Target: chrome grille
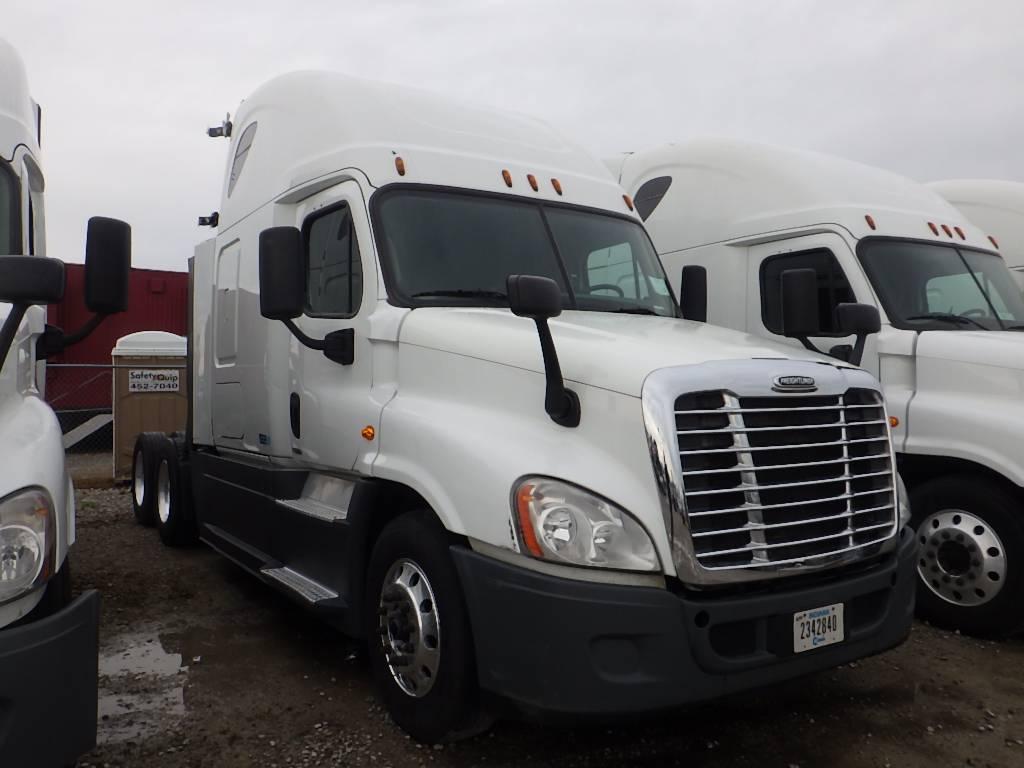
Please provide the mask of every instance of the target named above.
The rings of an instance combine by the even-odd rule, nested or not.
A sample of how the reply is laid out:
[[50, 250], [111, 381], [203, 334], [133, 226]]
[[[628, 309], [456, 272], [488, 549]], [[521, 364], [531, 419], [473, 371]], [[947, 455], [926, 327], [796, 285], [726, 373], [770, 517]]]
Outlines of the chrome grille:
[[894, 477], [885, 409], [879, 392], [867, 389], [850, 389], [841, 395], [804, 395], [740, 397], [718, 390], [681, 395], [675, 402], [675, 418], [688, 525], [696, 558], [701, 567], [712, 570], [753, 568], [815, 562], [880, 543], [893, 534], [896, 526]]

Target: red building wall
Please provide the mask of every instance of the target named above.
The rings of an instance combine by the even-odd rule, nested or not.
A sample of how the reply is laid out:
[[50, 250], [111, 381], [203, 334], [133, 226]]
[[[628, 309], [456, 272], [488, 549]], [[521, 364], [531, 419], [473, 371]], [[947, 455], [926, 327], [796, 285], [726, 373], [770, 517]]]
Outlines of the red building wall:
[[[48, 364], [57, 364], [47, 374], [47, 399], [56, 410], [111, 408], [111, 379], [109, 370], [82, 368], [59, 368], [60, 364], [97, 364], [109, 366], [111, 362], [111, 351], [118, 338], [137, 331], [158, 330], [185, 335], [187, 324], [188, 273], [132, 268], [129, 280], [129, 303], [127, 312], [107, 317], [89, 337], [48, 360]], [[84, 264], [67, 264], [66, 269], [66, 285], [64, 301], [48, 307], [47, 322], [70, 332], [82, 326], [91, 316], [84, 303]]]

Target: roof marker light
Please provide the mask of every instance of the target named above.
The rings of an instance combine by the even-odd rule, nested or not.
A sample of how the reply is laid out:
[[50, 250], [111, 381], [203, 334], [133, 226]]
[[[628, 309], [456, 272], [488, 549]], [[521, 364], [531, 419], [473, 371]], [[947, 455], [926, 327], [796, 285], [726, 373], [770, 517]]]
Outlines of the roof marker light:
[[943, 231], [948, 237], [952, 238], [953, 236], [952, 232], [949, 226], [945, 224], [942, 224], [941, 227]]
[[507, 187], [512, 188], [512, 176], [508, 170], [502, 170], [502, 177]]
[[998, 250], [1000, 246], [999, 245], [997, 241], [993, 236], [989, 235], [988, 236], [989, 240], [997, 250]]
[[634, 206], [633, 202], [631, 198], [628, 194], [624, 194], [623, 199], [627, 207], [630, 211], [634, 211]]
[[871, 230], [876, 230], [876, 226], [875, 222], [873, 218], [870, 214], [866, 214], [864, 218], [867, 224]]
[[533, 191], [538, 191], [539, 187], [538, 188], [538, 183], [536, 177], [532, 174], [527, 174], [527, 179]]
[[934, 235], [938, 235], [939, 233], [938, 227], [932, 222], [928, 222], [928, 225], [930, 229]]
[[397, 172], [399, 176], [404, 176], [406, 171], [405, 164], [403, 158], [399, 156], [396, 156], [394, 161]]
[[960, 238], [961, 240], [965, 240], [965, 234], [962, 228], [958, 226], [954, 226], [953, 228], [956, 233]]
[[561, 183], [558, 179], [552, 178], [551, 181], [553, 187], [556, 193], [560, 196], [562, 196], [563, 192]]

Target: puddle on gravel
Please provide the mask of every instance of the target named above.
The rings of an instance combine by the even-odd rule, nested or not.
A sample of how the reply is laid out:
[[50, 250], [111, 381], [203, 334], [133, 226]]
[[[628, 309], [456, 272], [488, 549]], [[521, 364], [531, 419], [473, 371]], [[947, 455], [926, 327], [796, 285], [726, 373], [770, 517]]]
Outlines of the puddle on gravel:
[[184, 693], [187, 666], [183, 667], [181, 654], [166, 651], [157, 632], [134, 632], [116, 637], [102, 648], [99, 660], [98, 743], [132, 741], [148, 737], [170, 728], [185, 714]]

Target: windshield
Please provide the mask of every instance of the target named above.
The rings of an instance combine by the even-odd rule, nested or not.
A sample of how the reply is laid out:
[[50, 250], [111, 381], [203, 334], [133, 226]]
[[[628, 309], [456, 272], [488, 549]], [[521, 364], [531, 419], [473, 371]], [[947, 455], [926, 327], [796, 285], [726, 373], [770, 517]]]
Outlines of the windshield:
[[0, 160], [0, 254], [19, 254], [21, 250], [19, 181], [7, 162]]
[[635, 221], [590, 211], [530, 201], [453, 192], [404, 188], [383, 192], [375, 207], [377, 234], [391, 297], [407, 306], [507, 306], [506, 279], [510, 274], [540, 275], [554, 280], [562, 290], [564, 309], [676, 316], [676, 306], [660, 263], [643, 228]]
[[893, 325], [900, 328], [915, 330], [985, 330], [1024, 329], [1024, 297], [1002, 258], [994, 254], [942, 245], [896, 240], [867, 240], [857, 249], [865, 270]]

